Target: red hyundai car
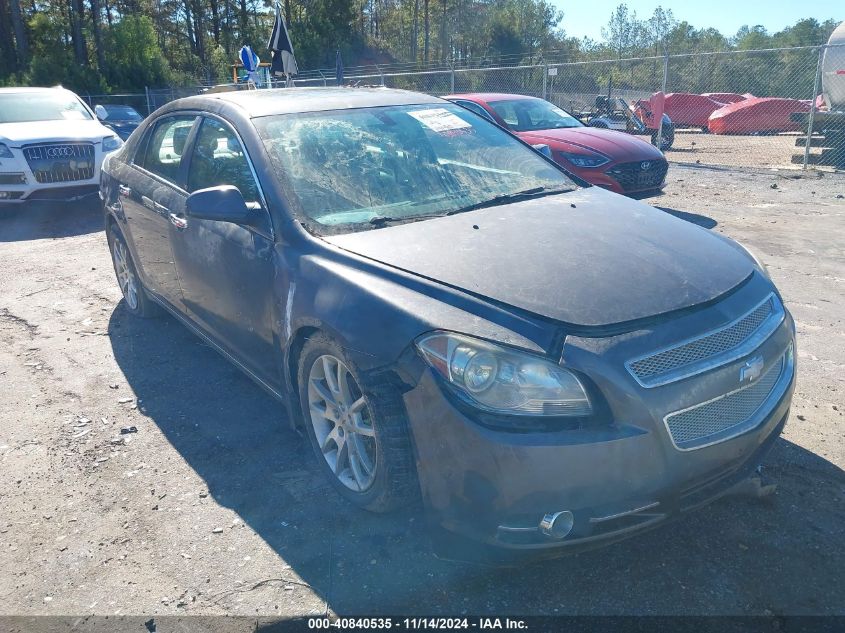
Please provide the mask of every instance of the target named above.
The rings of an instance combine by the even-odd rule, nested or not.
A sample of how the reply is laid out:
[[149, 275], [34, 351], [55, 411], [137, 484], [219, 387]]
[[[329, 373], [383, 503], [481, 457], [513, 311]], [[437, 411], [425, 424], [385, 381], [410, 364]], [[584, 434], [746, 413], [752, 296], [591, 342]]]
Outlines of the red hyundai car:
[[589, 127], [558, 107], [542, 99], [520, 95], [492, 93], [451, 94], [445, 98], [482, 116], [513, 132], [523, 140], [533, 145], [542, 144], [548, 145], [553, 159], [564, 168], [591, 183], [619, 193], [627, 194], [658, 191], [664, 187], [668, 164], [662, 153], [649, 143], [631, 135], [611, 130]]

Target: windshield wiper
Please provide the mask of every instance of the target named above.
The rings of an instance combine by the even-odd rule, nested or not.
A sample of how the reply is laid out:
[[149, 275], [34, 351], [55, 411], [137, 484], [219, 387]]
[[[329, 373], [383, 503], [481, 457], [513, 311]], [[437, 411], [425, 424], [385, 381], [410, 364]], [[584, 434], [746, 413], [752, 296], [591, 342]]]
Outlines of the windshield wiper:
[[541, 196], [568, 192], [574, 190], [570, 188], [558, 188], [550, 189], [544, 186], [540, 186], [513, 193], [501, 194], [489, 199], [452, 210], [439, 213], [403, 216], [387, 216], [377, 215], [371, 218], [368, 223], [378, 228], [390, 225], [453, 215], [481, 208], [510, 203], [518, 200]]
[[389, 225], [441, 217], [448, 215], [445, 213], [439, 213], [437, 214], [431, 214], [413, 215], [400, 217], [388, 216], [375, 216], [370, 219], [368, 223], [378, 228]]
[[449, 211], [444, 215], [453, 215], [482, 208], [506, 204], [520, 200], [529, 198], [568, 192], [574, 189], [562, 188], [549, 189], [543, 186], [527, 189], [519, 192], [497, 195], [487, 200], [465, 206], [454, 210]]

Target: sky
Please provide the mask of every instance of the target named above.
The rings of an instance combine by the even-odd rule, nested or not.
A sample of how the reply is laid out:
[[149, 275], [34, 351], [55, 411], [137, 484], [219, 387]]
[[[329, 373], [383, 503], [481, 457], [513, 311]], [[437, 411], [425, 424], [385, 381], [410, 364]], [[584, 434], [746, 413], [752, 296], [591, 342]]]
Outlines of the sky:
[[[649, 17], [658, 5], [672, 10], [676, 20], [685, 20], [697, 28], [714, 27], [727, 36], [735, 34], [741, 26], [761, 24], [771, 32], [776, 32], [802, 18], [813, 17], [821, 21], [830, 18], [840, 21], [845, 20], [845, 0], [815, 0], [804, 2], [797, 0], [667, 0], [626, 0], [629, 9], [636, 11], [639, 18]], [[624, 0], [550, 0], [556, 7], [564, 12], [563, 27], [567, 35], [580, 38], [586, 36], [597, 40], [601, 38], [601, 28], [606, 25], [613, 10]]]

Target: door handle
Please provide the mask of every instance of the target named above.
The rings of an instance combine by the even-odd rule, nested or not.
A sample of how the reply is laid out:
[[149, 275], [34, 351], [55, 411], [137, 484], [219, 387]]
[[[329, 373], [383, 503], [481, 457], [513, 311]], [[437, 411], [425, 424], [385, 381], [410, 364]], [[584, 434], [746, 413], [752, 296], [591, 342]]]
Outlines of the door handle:
[[179, 230], [184, 230], [188, 225], [187, 219], [184, 217], [171, 212], [169, 215], [170, 222]]
[[119, 194], [119, 195], [124, 197], [128, 197], [130, 196], [132, 191], [130, 187], [121, 184], [118, 188]]

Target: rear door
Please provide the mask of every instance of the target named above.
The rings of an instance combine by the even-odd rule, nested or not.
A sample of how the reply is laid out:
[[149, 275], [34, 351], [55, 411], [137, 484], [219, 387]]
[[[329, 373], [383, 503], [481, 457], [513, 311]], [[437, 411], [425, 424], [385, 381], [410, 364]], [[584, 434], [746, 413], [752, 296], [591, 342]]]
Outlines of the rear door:
[[[274, 241], [271, 221], [251, 163], [239, 137], [228, 123], [220, 119], [208, 116], [203, 118], [195, 135], [187, 168], [186, 191], [178, 195], [171, 209], [181, 220], [170, 227], [171, 242], [182, 289], [185, 306], [192, 318], [249, 369], [263, 379], [278, 385], [278, 361], [273, 334], [274, 311], [273, 292], [274, 267], [273, 258]], [[256, 216], [256, 227], [244, 227], [230, 223], [186, 217], [185, 202], [189, 192], [219, 185], [234, 185], [239, 189]]]
[[146, 140], [138, 150], [129, 176], [121, 186], [119, 192], [136, 258], [145, 286], [178, 308], [182, 307], [182, 295], [170, 242], [170, 208], [183, 189], [184, 172], [182, 160], [189, 136], [196, 119], [196, 115], [175, 115], [162, 117], [151, 127]]

